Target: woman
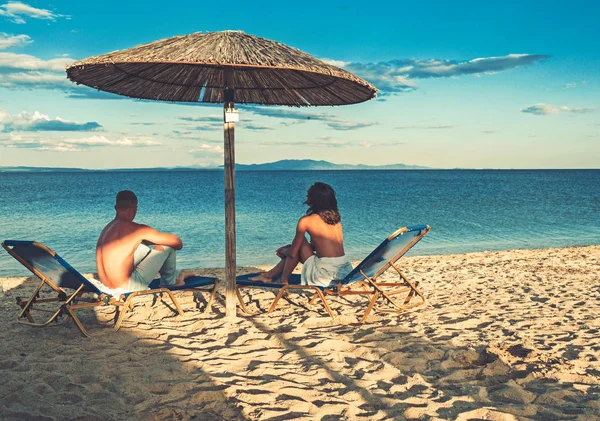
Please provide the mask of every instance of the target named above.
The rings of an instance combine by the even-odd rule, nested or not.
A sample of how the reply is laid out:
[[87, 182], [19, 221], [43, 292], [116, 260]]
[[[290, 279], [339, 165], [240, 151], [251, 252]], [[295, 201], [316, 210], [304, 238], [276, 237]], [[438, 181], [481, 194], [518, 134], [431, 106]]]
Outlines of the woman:
[[[273, 278], [282, 275], [276, 283], [287, 284], [290, 275], [299, 262], [303, 263], [301, 278], [301, 284], [306, 285], [328, 286], [335, 280], [341, 280], [353, 269], [344, 251], [341, 218], [338, 208], [334, 190], [325, 183], [317, 182], [308, 189], [306, 203], [309, 207], [306, 213], [298, 222], [294, 239], [291, 245], [282, 246], [275, 252], [282, 260], [269, 271], [248, 279], [268, 283], [273, 282]], [[310, 237], [310, 243], [304, 238], [307, 232]]]

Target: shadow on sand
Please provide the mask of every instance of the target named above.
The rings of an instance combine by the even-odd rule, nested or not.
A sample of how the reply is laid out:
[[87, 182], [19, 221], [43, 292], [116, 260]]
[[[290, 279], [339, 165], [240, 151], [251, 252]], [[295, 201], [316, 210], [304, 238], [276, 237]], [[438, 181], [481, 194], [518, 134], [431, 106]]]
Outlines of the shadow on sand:
[[[301, 310], [285, 302], [271, 315], [262, 314], [229, 322], [224, 317], [222, 296], [214, 305], [215, 314], [201, 315], [205, 302], [201, 295], [187, 292], [177, 295], [186, 314], [177, 317], [161, 301], [153, 303], [151, 298], [141, 299], [118, 333], [109, 328], [115, 312], [108, 309], [81, 311], [81, 318], [92, 337], [83, 338], [72, 324], [52, 329], [37, 329], [15, 323], [16, 308], [3, 305], [0, 320], [4, 326], [0, 362], [0, 419], [191, 419], [230, 420], [257, 419], [273, 421], [292, 419], [344, 420], [349, 419], [509, 419], [513, 417], [542, 420], [565, 419], [597, 415], [598, 386], [555, 381], [547, 376], [553, 364], [527, 363], [528, 350], [524, 348], [501, 349], [488, 344], [473, 348], [453, 345], [453, 335], [441, 335], [434, 331], [418, 332], [410, 326], [409, 315], [374, 317], [364, 325], [354, 323], [362, 308], [354, 302], [334, 301], [333, 310], [342, 316], [332, 322], [320, 307], [307, 307], [308, 296], [294, 296], [289, 299], [307, 308]], [[267, 309], [273, 293], [252, 290], [243, 294], [255, 309]], [[26, 281], [13, 292], [25, 295], [35, 282]], [[506, 361], [511, 355], [524, 361], [521, 365], [511, 365]]]

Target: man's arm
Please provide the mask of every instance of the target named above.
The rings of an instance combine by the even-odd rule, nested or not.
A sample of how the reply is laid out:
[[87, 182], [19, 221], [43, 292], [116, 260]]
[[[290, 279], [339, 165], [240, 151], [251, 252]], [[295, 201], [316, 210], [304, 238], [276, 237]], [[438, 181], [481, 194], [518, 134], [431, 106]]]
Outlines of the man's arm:
[[138, 233], [142, 242], [145, 241], [150, 242], [157, 245], [162, 245], [166, 246], [171, 247], [176, 250], [180, 250], [183, 246], [182, 240], [178, 236], [171, 234], [161, 232], [147, 226], [142, 226]]

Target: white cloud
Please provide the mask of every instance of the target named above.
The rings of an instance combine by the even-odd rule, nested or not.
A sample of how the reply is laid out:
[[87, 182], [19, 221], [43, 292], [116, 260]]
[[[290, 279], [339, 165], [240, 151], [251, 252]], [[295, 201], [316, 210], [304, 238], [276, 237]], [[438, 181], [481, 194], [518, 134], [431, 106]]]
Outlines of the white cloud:
[[25, 46], [32, 43], [33, 41], [29, 36], [25, 35], [10, 35], [6, 33], [0, 32], [0, 50], [5, 49], [16, 47], [20, 47]]
[[591, 112], [595, 110], [594, 108], [571, 108], [564, 105], [560, 106], [553, 105], [540, 103], [541, 104], [536, 104], [523, 108], [521, 108], [521, 112], [528, 113], [536, 115], [545, 115], [563, 113], [569, 113], [580, 114], [587, 113]]
[[[68, 57], [63, 57], [45, 60], [26, 54], [19, 54], [8, 52], [0, 52], [0, 87], [12, 89], [57, 89], [74, 94], [84, 90], [72, 83], [67, 78], [65, 72], [65, 67], [74, 60]], [[87, 88], [88, 92], [96, 92]]]
[[396, 129], [400, 129], [405, 130], [403, 129], [416, 130], [437, 130], [450, 129], [456, 127], [456, 125], [443, 125], [437, 124], [439, 125], [419, 125], [403, 126], [393, 127]]
[[340, 60], [328, 59], [329, 58], [324, 58], [320, 60], [327, 64], [337, 67], [341, 68], [349, 64], [349, 62], [345, 62]]
[[104, 136], [93, 136], [82, 138], [52, 138], [27, 135], [13, 132], [6, 137], [0, 137], [0, 146], [29, 149], [41, 151], [68, 152], [76, 152], [87, 151], [93, 148], [104, 147], [148, 147], [162, 144], [156, 140], [144, 138], [126, 137], [115, 139], [110, 139]]
[[0, 73], [0, 87], [3, 87], [13, 89], [32, 89], [36, 88], [57, 89], [73, 89], [72, 84], [63, 76], [38, 72], [20, 72], [4, 74]]
[[323, 121], [329, 128], [336, 130], [354, 130], [379, 124], [377, 121], [366, 121], [360, 122], [344, 120], [334, 115], [327, 113], [307, 113], [295, 110], [279, 109], [268, 107], [253, 107], [247, 110], [257, 115], [275, 118], [289, 119], [294, 120], [299, 123], [305, 121]]
[[337, 130], [341, 130], [345, 131], [350, 130], [354, 130], [362, 128], [369, 127], [374, 125], [378, 125], [379, 123], [375, 121], [359, 122], [350, 121], [339, 119], [333, 120], [326, 122], [326, 125], [332, 129]]
[[431, 59], [427, 60], [411, 59], [405, 59], [374, 63], [348, 63], [342, 67], [372, 83], [385, 93], [395, 93], [415, 90], [417, 86], [413, 79], [453, 77], [472, 74], [488, 74], [507, 70], [535, 63], [550, 57], [546, 55], [516, 54], [511, 54], [504, 56], [496, 57], [478, 58], [468, 61], [460, 61]]
[[95, 122], [78, 123], [66, 120], [59, 117], [52, 118], [37, 111], [33, 113], [23, 112], [14, 116], [0, 108], [0, 132], [8, 133], [15, 131], [27, 131], [31, 132], [36, 131], [92, 131], [101, 129], [102, 127], [99, 123]]
[[217, 145], [212, 145], [202, 144], [196, 149], [190, 150], [190, 153], [195, 157], [199, 158], [204, 157], [207, 155], [215, 154], [218, 155], [223, 155], [224, 152], [222, 147]]
[[582, 80], [584, 81], [576, 82], [566, 83], [564, 86], [565, 89], [570, 89], [580, 87], [587, 84], [589, 82], [586, 80]]
[[69, 16], [58, 14], [46, 9], [36, 8], [24, 3], [13, 1], [0, 6], [0, 16], [4, 16], [10, 19], [13, 23], [20, 24], [26, 24], [26, 18], [47, 20], [54, 21], [58, 18], [64, 18], [69, 19]]
[[221, 115], [213, 115], [211, 116], [183, 116], [179, 117], [180, 120], [194, 122], [204, 122], [217, 123], [222, 124], [223, 122], [223, 116]]
[[20, 54], [4, 52], [0, 52], [0, 69], [5, 69], [19, 71], [27, 70], [28, 71], [47, 71], [64, 73], [67, 65], [75, 61], [74, 59], [68, 57], [64, 57], [47, 60], [43, 60], [33, 56], [25, 54]]

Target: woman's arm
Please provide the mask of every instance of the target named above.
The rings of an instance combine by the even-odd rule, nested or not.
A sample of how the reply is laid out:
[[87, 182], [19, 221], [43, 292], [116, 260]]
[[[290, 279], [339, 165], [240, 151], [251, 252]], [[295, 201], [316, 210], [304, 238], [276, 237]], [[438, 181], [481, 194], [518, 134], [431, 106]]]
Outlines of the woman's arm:
[[298, 257], [306, 233], [308, 228], [308, 223], [307, 216], [303, 216], [298, 222], [295, 236], [290, 248], [287, 251], [287, 256], [295, 258]]

